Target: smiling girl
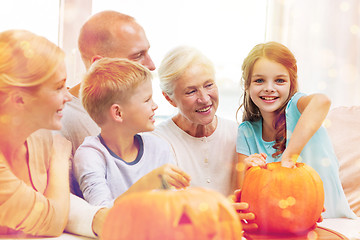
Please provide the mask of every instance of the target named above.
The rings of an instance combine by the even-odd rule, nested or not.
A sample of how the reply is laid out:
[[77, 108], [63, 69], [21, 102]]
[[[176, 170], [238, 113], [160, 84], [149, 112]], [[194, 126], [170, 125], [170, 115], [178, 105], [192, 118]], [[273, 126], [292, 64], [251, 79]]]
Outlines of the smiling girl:
[[245, 169], [254, 166], [262, 166], [269, 162], [276, 162], [281, 161], [282, 166], [293, 168], [296, 162], [303, 162], [314, 168], [319, 174], [324, 184], [325, 196], [325, 211], [322, 217], [344, 217], [355, 218], [356, 216], [350, 209], [342, 188], [338, 171], [338, 163], [326, 130], [321, 126], [329, 110], [331, 102], [326, 95], [318, 94], [307, 95], [298, 92], [296, 59], [286, 46], [276, 42], [270, 42], [256, 45], [245, 59], [242, 67], [243, 73], [242, 77], [244, 90], [243, 102], [238, 111], [243, 107], [243, 123], [239, 125], [236, 147], [239, 163], [245, 164]]

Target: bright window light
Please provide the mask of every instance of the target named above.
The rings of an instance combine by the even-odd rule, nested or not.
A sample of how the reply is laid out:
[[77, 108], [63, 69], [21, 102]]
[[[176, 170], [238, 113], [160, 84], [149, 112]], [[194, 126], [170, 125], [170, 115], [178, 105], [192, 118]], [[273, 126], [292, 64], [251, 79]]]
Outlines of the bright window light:
[[[253, 46], [265, 41], [265, 33], [267, 0], [195, 0], [184, 0], [180, 1], [170, 0], [121, 0], [117, 1], [111, 0], [93, 0], [93, 13], [105, 10], [115, 10], [133, 16], [144, 28], [151, 45], [150, 54], [157, 67], [168, 50], [180, 45], [190, 45], [199, 49], [213, 61], [216, 67], [217, 78], [220, 94], [220, 103], [217, 115], [235, 120], [235, 114], [242, 92], [239, 83], [241, 76], [241, 66], [244, 59]], [[154, 99], [160, 107], [156, 112], [157, 118], [166, 118], [176, 110], [167, 102], [161, 94], [157, 78], [154, 78]]]
[[23, 29], [28, 30], [34, 33], [45, 37], [49, 40], [58, 45], [59, 17], [59, 1], [57, 0], [12, 0], [10, 1], [1, 1], [0, 8], [0, 32], [11, 29]]

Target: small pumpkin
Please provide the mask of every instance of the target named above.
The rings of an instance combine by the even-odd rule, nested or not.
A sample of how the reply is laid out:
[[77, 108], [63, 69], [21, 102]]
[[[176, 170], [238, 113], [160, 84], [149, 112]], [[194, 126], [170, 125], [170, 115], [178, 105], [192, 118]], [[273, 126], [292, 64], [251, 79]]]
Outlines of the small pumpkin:
[[248, 170], [245, 175], [241, 196], [241, 201], [249, 203], [249, 212], [254, 213], [256, 219], [252, 221], [257, 224], [261, 233], [290, 233], [297, 234], [309, 231], [316, 223], [322, 212], [324, 204], [324, 192], [323, 183], [317, 172], [312, 168], [304, 163], [296, 163], [296, 168], [290, 168], [282, 167], [280, 162], [275, 163], [269, 163], [264, 167], [253, 167]]
[[168, 239], [175, 240], [190, 240], [225, 239], [229, 240], [242, 238], [242, 227], [236, 212], [229, 200], [219, 193], [211, 190], [200, 188], [188, 188], [179, 190], [156, 190], [134, 193], [125, 196], [116, 203], [109, 212], [104, 224], [101, 238], [104, 240], [127, 240], [131, 239], [142, 240], [164, 240]]

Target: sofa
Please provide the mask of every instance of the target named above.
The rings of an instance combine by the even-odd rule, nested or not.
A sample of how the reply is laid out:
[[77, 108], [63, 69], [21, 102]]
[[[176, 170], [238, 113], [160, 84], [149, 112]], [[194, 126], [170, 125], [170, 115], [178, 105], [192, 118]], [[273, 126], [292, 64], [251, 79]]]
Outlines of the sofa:
[[340, 107], [335, 107], [330, 111], [324, 124], [332, 141], [335, 152], [338, 159], [340, 168], [339, 173], [343, 188], [346, 196], [351, 208], [358, 217], [360, 217], [360, 106], [354, 106], [348, 107], [342, 106]]
[[360, 106], [354, 106], [348, 107], [342, 106], [331, 109], [324, 123], [326, 129], [333, 144], [334, 150], [339, 162], [339, 173], [343, 188], [346, 196], [351, 208], [358, 217], [358, 219], [337, 218], [329, 219], [325, 219], [320, 223], [318, 225], [326, 228], [341, 234], [343, 237], [333, 239], [341, 239], [360, 240]]

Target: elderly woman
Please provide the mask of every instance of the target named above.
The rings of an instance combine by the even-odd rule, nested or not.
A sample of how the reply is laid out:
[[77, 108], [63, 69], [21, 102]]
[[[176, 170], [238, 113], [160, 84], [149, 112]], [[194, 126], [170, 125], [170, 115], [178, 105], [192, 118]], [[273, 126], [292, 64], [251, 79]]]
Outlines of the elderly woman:
[[[177, 165], [191, 176], [191, 185], [196, 186], [213, 189], [227, 196], [234, 193], [237, 186], [237, 173], [236, 169], [237, 157], [235, 148], [237, 131], [237, 123], [217, 116], [216, 112], [219, 102], [218, 89], [215, 80], [215, 71], [212, 62], [198, 50], [194, 48], [186, 46], [180, 46], [170, 51], [163, 60], [158, 70], [160, 81], [160, 86], [165, 97], [171, 105], [178, 109], [178, 113], [171, 118], [160, 123], [155, 129], [154, 133], [166, 139], [171, 144]], [[250, 220], [255, 218], [254, 213], [242, 212], [248, 208], [248, 204], [243, 202], [239, 202], [240, 192], [237, 190], [234, 195], [235, 199], [234, 207], [239, 213], [240, 220]], [[243, 228], [249, 230], [253, 230], [257, 228], [256, 224], [243, 224]]]
[[71, 143], [59, 135], [53, 136], [51, 130], [57, 130], [61, 128], [62, 110], [66, 102], [72, 99], [66, 87], [66, 74], [64, 58], [64, 52], [58, 47], [46, 39], [24, 30], [9, 30], [0, 33], [0, 235], [15, 235], [20, 238], [27, 235], [46, 236], [57, 236], [61, 234], [66, 226], [67, 231], [89, 236], [94, 236], [94, 232], [99, 233], [108, 210], [91, 206], [81, 199], [69, 195], [69, 158], [71, 151]]
[[166, 55], [158, 69], [160, 84], [163, 94], [169, 103], [173, 106], [178, 109], [178, 113], [170, 119], [164, 121], [157, 126], [154, 133], [164, 138], [171, 144], [178, 166], [191, 176], [191, 185], [209, 188], [216, 190], [225, 195], [232, 194], [236, 186], [236, 168], [237, 158], [235, 149], [237, 126], [236, 122], [224, 119], [216, 115], [216, 111], [219, 103], [218, 89], [215, 80], [215, 72], [214, 67], [211, 61], [199, 51], [191, 47], [181, 46], [172, 50]]

